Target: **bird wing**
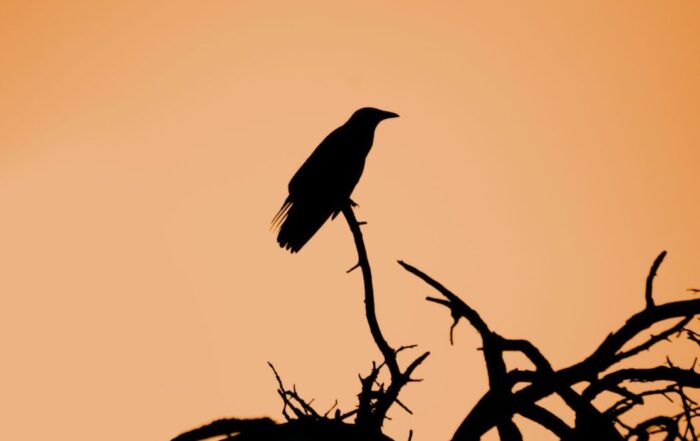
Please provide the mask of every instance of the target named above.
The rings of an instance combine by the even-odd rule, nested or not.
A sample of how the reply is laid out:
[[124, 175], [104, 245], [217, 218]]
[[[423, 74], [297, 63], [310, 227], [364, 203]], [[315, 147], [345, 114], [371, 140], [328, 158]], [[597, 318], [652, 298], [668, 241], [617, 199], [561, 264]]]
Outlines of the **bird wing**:
[[291, 179], [288, 186], [290, 196], [309, 194], [315, 193], [314, 189], [320, 189], [332, 183], [334, 177], [342, 166], [341, 162], [343, 154], [347, 149], [347, 141], [343, 134], [342, 125], [329, 134], [318, 146], [307, 159]]

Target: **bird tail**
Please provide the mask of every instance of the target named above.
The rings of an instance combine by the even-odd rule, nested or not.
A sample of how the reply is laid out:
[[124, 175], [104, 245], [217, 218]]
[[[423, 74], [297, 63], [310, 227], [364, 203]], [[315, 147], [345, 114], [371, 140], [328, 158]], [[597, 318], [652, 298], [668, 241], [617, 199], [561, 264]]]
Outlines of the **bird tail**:
[[288, 197], [280, 210], [273, 220], [273, 226], [279, 226], [279, 233], [277, 239], [280, 246], [294, 253], [299, 251], [321, 227], [330, 216], [333, 210], [320, 204], [299, 201], [291, 202]]
[[269, 229], [273, 231], [278, 229], [282, 223], [286, 218], [289, 210], [292, 204], [289, 198], [287, 198], [280, 209], [277, 213], [273, 218]]

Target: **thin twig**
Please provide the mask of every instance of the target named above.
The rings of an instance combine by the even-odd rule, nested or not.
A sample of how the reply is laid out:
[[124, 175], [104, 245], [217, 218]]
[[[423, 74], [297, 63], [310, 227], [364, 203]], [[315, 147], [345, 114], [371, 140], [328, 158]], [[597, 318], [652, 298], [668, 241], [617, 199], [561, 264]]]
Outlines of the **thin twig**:
[[649, 273], [646, 280], [646, 286], [645, 293], [646, 305], [648, 309], [654, 307], [653, 292], [653, 281], [657, 273], [659, 267], [663, 261], [667, 253], [666, 251], [662, 251], [657, 257], [653, 263]]
[[649, 349], [657, 343], [667, 339], [674, 334], [680, 332], [692, 320], [693, 316], [687, 316], [678, 322], [678, 323], [657, 335], [653, 335], [645, 342], [635, 347], [623, 352], [619, 352], [614, 358], [617, 363], [622, 360], [633, 356], [641, 352]]

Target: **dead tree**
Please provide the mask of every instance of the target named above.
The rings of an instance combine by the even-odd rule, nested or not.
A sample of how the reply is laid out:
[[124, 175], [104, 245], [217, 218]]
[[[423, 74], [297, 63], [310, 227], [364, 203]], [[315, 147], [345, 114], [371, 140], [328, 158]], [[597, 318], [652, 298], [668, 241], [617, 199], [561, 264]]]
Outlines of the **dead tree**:
[[[555, 369], [538, 348], [527, 340], [505, 338], [490, 328], [476, 311], [437, 281], [409, 264], [398, 261], [406, 270], [422, 279], [441, 294], [442, 298], [427, 297], [429, 301], [448, 307], [454, 321], [449, 336], [461, 318], [466, 319], [481, 336], [483, 353], [489, 378], [489, 388], [455, 431], [452, 441], [477, 441], [490, 430], [496, 429], [502, 441], [518, 441], [524, 439], [513, 418], [519, 415], [535, 422], [565, 441], [648, 441], [656, 434], [665, 434], [665, 440], [698, 441], [698, 432], [694, 426], [700, 407], [686, 390], [700, 388], [700, 376], [692, 366], [683, 368], [675, 365], [668, 359], [653, 368], [633, 368], [635, 356], [654, 347], [661, 341], [686, 338], [700, 347], [700, 333], [690, 326], [700, 313], [700, 298], [657, 305], [652, 294], [653, 280], [666, 253], [662, 252], [656, 259], [647, 278], [645, 297], [646, 307], [605, 339], [595, 351], [580, 362], [564, 368]], [[371, 334], [383, 358], [380, 363], [373, 363], [368, 375], [360, 376], [360, 388], [356, 408], [346, 411], [333, 407], [325, 412], [319, 411], [293, 387], [287, 389], [275, 368], [270, 364], [278, 385], [277, 391], [282, 401], [284, 422], [276, 422], [268, 418], [218, 420], [175, 437], [172, 441], [198, 441], [208, 439], [244, 441], [296, 441], [335, 440], [392, 441], [381, 431], [389, 409], [396, 405], [411, 412], [398, 398], [403, 387], [416, 380], [412, 376], [415, 370], [429, 355], [427, 351], [401, 369], [397, 357], [399, 353], [415, 346], [392, 347], [383, 337], [376, 314], [371, 270], [361, 230], [352, 208], [349, 204], [343, 210], [357, 250], [358, 264], [347, 272], [360, 267], [363, 276], [365, 313]], [[638, 422], [627, 417], [654, 397], [665, 396], [678, 405], [678, 412], [667, 415], [652, 415]], [[539, 401], [555, 394], [576, 414], [575, 424], [567, 424], [561, 416], [543, 406]], [[520, 352], [533, 364], [533, 369], [508, 368], [504, 355], [510, 352]], [[648, 334], [650, 327], [667, 320], [675, 321], [658, 334]], [[613, 404], [604, 408], [596, 400], [603, 395], [617, 396]], [[387, 384], [380, 380], [382, 372], [388, 372]], [[632, 343], [632, 339], [644, 335], [641, 343]]]
[[[593, 353], [574, 365], [556, 370], [537, 347], [527, 340], [506, 338], [491, 329], [478, 313], [460, 298], [440, 283], [415, 267], [399, 260], [401, 266], [427, 283], [441, 294], [442, 298], [428, 297], [427, 300], [447, 307], [454, 321], [449, 334], [463, 317], [480, 334], [489, 381], [489, 389], [468, 414], [454, 434], [452, 441], [477, 441], [487, 432], [495, 428], [503, 441], [515, 441], [524, 439], [513, 418], [518, 415], [533, 421], [565, 441], [605, 440], [610, 441], [630, 440], [647, 441], [653, 434], [664, 433], [666, 440], [697, 441], [700, 435], [693, 422], [699, 417], [700, 406], [686, 393], [687, 389], [700, 389], [700, 374], [695, 371], [695, 362], [688, 367], [675, 366], [668, 357], [660, 365], [650, 368], [634, 368], [635, 356], [652, 349], [660, 342], [685, 338], [700, 347], [700, 334], [690, 326], [700, 313], [700, 298], [656, 305], [653, 296], [653, 280], [666, 254], [665, 250], [654, 261], [646, 281], [645, 308], [631, 317], [616, 331], [610, 334]], [[669, 415], [652, 415], [640, 421], [634, 421], [630, 411], [644, 406], [652, 397], [663, 396], [677, 405], [677, 412]], [[571, 426], [560, 417], [540, 404], [541, 399], [556, 394], [576, 414], [575, 424]], [[504, 357], [507, 352], [520, 352], [531, 362], [535, 369], [508, 369]], [[615, 396], [614, 404], [605, 407], [595, 402], [603, 393]], [[668, 320], [674, 321], [658, 334], [650, 334], [650, 327]], [[631, 342], [641, 336], [641, 342]]]

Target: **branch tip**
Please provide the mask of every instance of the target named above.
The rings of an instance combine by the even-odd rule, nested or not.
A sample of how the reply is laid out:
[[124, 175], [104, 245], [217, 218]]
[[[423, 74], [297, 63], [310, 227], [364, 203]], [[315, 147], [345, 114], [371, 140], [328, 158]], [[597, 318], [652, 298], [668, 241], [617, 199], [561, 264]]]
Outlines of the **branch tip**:
[[660, 266], [667, 254], [667, 251], [664, 250], [657, 256], [652, 265], [646, 280], [645, 294], [646, 304], [646, 308], [652, 308], [655, 306], [653, 298], [653, 281], [657, 274], [658, 270]]

